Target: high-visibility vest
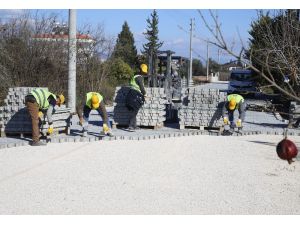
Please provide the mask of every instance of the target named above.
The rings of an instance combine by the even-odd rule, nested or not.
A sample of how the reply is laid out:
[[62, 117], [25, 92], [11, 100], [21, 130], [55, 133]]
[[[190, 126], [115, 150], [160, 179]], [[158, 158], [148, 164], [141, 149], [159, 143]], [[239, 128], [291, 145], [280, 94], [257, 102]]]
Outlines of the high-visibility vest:
[[228, 102], [232, 99], [234, 98], [236, 101], [237, 105], [242, 102], [244, 102], [244, 99], [241, 95], [237, 94], [231, 94], [227, 96], [227, 100]]
[[98, 94], [100, 93], [94, 92], [88, 92], [86, 95], [86, 106], [89, 106], [87, 107], [92, 108], [92, 103], [91, 99], [92, 101], [92, 97], [95, 93], [97, 95], [99, 99], [99, 102], [100, 104], [103, 99], [102, 95]]
[[44, 110], [49, 108], [49, 103], [48, 98], [51, 96], [53, 96], [54, 99], [56, 99], [56, 95], [44, 89], [42, 89], [38, 88], [40, 89], [35, 89], [29, 93], [35, 97], [36, 101], [39, 106], [40, 109]]
[[134, 75], [133, 77], [132, 75], [130, 82], [130, 86], [134, 89], [140, 92], [141, 92], [139, 85], [137, 84], [135, 78], [139, 77], [137, 76], [142, 76], [140, 75]]

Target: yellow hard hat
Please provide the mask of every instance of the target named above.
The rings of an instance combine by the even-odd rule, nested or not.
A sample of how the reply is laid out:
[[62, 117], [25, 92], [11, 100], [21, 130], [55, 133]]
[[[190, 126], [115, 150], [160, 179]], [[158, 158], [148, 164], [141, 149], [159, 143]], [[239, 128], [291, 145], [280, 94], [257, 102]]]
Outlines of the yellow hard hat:
[[146, 74], [148, 72], [148, 68], [146, 64], [141, 64], [140, 67], [141, 71]]
[[97, 94], [93, 94], [92, 97], [91, 101], [92, 105], [92, 108], [95, 109], [99, 108], [100, 102], [98, 97]]
[[236, 102], [235, 98], [232, 98], [229, 102], [229, 110], [234, 110], [236, 106], [237, 103]]
[[65, 100], [65, 98], [63, 94], [60, 94], [58, 97], [60, 101], [60, 104], [64, 104]]

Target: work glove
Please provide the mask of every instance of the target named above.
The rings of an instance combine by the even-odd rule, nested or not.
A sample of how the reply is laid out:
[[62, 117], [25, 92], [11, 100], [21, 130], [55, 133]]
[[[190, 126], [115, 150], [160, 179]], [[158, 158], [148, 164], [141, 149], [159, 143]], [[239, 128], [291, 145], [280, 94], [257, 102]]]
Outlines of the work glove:
[[228, 123], [228, 119], [229, 118], [225, 117], [223, 119], [224, 124], [227, 125]]
[[38, 113], [38, 117], [41, 119], [43, 119], [44, 114], [42, 113], [44, 112], [40, 111]]
[[50, 125], [49, 126], [49, 127], [47, 131], [47, 132], [50, 136], [53, 132], [54, 131], [53, 124], [52, 124]]
[[236, 123], [237, 127], [242, 127], [242, 120], [240, 119], [238, 119]]
[[103, 124], [103, 130], [104, 131], [100, 132], [100, 135], [107, 135], [111, 137], [113, 137], [113, 134], [109, 128], [107, 124]]
[[103, 126], [103, 131], [105, 134], [109, 132], [110, 129], [109, 129], [108, 125], [104, 123]]

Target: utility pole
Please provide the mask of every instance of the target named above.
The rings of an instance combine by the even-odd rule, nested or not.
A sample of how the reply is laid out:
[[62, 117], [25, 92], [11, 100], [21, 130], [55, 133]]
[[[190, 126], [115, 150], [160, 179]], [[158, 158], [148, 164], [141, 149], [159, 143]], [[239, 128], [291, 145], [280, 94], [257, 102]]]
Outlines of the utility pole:
[[[216, 27], [216, 34], [218, 40], [219, 27], [218, 29], [218, 12], [216, 9], [216, 22], [217, 20]], [[220, 50], [219, 46], [217, 51], [218, 57], [218, 68], [220, 67]], [[218, 69], [217, 74], [219, 75], [219, 69]]]
[[71, 113], [75, 113], [76, 99], [76, 10], [74, 9], [70, 9], [69, 12], [69, 25], [68, 46], [68, 107], [71, 108]]
[[194, 19], [191, 19], [191, 22], [190, 27], [191, 25], [190, 32], [190, 60], [189, 69], [188, 84], [189, 87], [193, 86], [192, 73], [192, 43], [193, 31]]
[[207, 39], [207, 66], [206, 64], [207, 70], [206, 72], [207, 78], [206, 80], [208, 81], [209, 71], [209, 42]]

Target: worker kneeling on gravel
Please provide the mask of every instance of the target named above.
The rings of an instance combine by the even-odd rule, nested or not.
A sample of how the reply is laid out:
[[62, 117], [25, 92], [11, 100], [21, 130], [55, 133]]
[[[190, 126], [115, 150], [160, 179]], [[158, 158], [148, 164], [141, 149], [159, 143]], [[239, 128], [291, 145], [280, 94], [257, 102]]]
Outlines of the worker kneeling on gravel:
[[240, 128], [242, 128], [242, 121], [244, 121], [245, 117], [246, 104], [243, 97], [241, 95], [235, 94], [231, 94], [227, 96], [227, 100], [224, 105], [223, 108], [223, 113], [222, 111], [224, 123], [226, 125], [230, 125], [231, 129], [235, 127], [234, 118], [234, 112], [237, 108], [239, 113], [239, 118], [236, 123], [236, 126]]
[[53, 126], [52, 115], [55, 111], [54, 108], [57, 104], [59, 106], [65, 102], [65, 99], [63, 95], [56, 95], [46, 90], [41, 88], [38, 88], [30, 92], [25, 98], [25, 103], [32, 120], [32, 141], [31, 145], [34, 146], [39, 146], [46, 145], [46, 143], [40, 141], [39, 118], [41, 118], [45, 112], [48, 119], [48, 123], [49, 127], [47, 133], [52, 135], [53, 131]]
[[[91, 110], [95, 110], [99, 113], [102, 118], [103, 122], [103, 130], [100, 134], [111, 136], [113, 136], [112, 132], [111, 131], [111, 127], [109, 122], [107, 113], [103, 99], [103, 97], [100, 93], [94, 92], [88, 92], [85, 99], [85, 103], [81, 102], [81, 104], [77, 106], [77, 112], [79, 119], [79, 123], [83, 128], [82, 132], [82, 136], [86, 137], [87, 136], [89, 115], [91, 111]], [[83, 110], [81, 110], [82, 108], [81, 108], [83, 104]]]
[[130, 84], [130, 90], [127, 95], [126, 98], [126, 106], [131, 113], [129, 120], [129, 125], [128, 130], [131, 131], [138, 129], [137, 124], [136, 117], [140, 108], [141, 108], [145, 101], [146, 96], [146, 92], [144, 86], [143, 79], [142, 75], [147, 75], [148, 69], [146, 64], [141, 64], [140, 67], [140, 74], [135, 75], [131, 77]]

